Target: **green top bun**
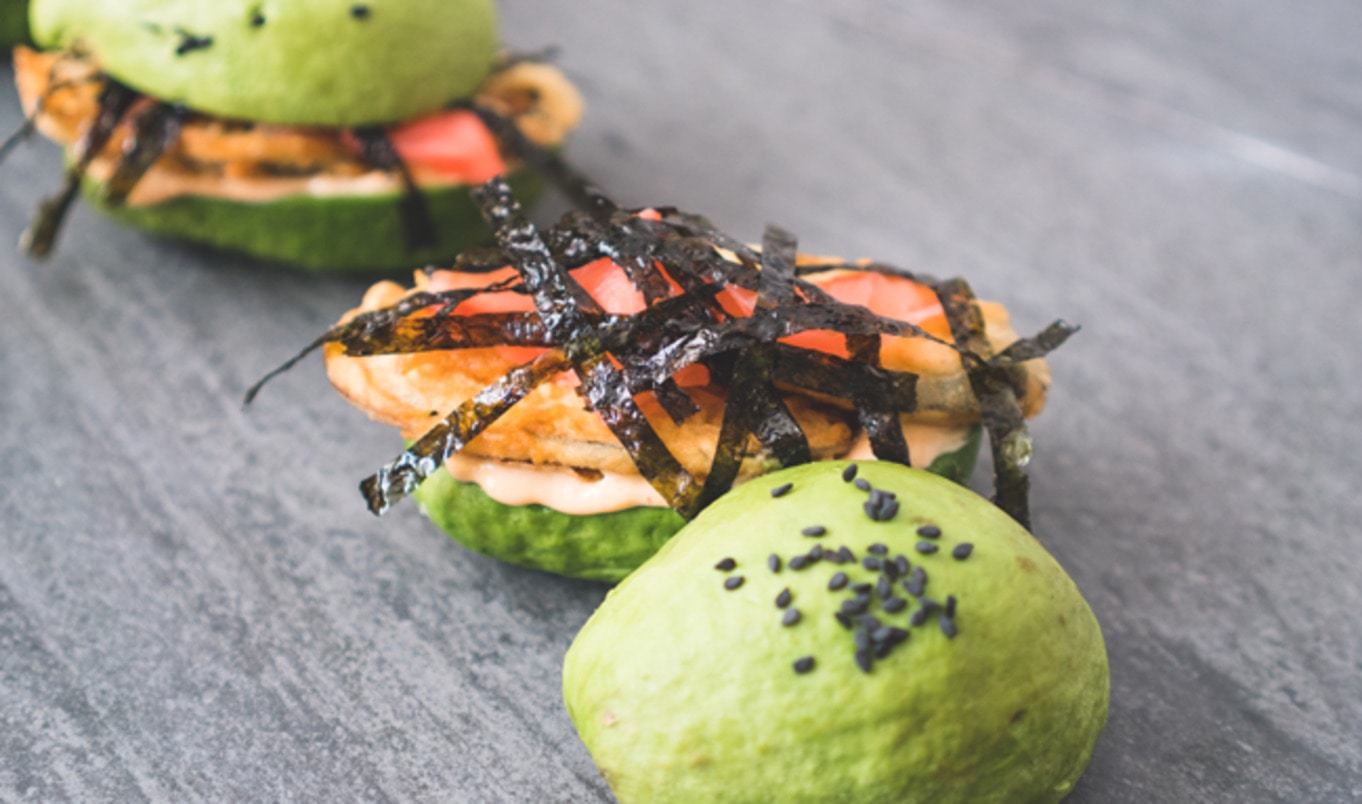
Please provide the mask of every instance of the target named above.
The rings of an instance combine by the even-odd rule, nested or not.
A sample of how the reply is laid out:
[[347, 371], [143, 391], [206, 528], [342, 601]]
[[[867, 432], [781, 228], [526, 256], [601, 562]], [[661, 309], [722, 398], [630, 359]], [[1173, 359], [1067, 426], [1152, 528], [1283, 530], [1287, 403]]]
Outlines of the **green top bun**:
[[[1107, 656], [1098, 624], [1075, 585], [1032, 536], [994, 506], [968, 490], [926, 472], [875, 461], [857, 464], [858, 479], [897, 498], [867, 492], [844, 479], [845, 461], [803, 465], [749, 482], [713, 504], [609, 595], [578, 636], [564, 660], [564, 691], [569, 714], [620, 801], [1048, 802], [1066, 796], [1081, 775], [1106, 719], [1109, 689]], [[833, 555], [845, 545], [856, 558], [851, 563]]]
[[348, 127], [399, 121], [436, 110], [450, 101], [470, 95], [491, 70], [498, 48], [495, 12], [492, 0], [98, 0], [34, 0], [30, 17], [34, 41], [48, 49], [79, 47], [93, 55], [109, 75], [146, 94], [214, 115], [280, 124]]
[[28, 0], [0, 0], [0, 47], [8, 47], [28, 41], [28, 27], [27, 16]]

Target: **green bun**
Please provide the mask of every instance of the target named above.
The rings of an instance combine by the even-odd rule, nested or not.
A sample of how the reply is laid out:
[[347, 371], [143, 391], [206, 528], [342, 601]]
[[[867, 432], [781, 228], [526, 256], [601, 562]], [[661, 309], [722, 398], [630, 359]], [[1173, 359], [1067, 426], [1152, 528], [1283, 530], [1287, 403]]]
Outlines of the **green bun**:
[[452, 100], [470, 96], [491, 70], [498, 50], [496, 17], [493, 0], [250, 0], [34, 0], [30, 18], [35, 41], [49, 50], [79, 45], [93, 55], [108, 74], [145, 94], [214, 115], [290, 125], [351, 126], [395, 122], [437, 110]]
[[28, 0], [0, 0], [0, 47], [9, 47], [29, 41], [28, 32]]
[[[374, 273], [447, 261], [461, 252], [492, 239], [466, 184], [422, 191], [438, 236], [434, 245], [414, 250], [405, 249], [398, 193], [326, 196], [291, 195], [272, 202], [252, 203], [200, 196], [185, 196], [150, 205], [110, 207], [101, 200], [98, 184], [87, 180], [84, 194], [98, 210], [121, 222], [157, 234], [195, 241], [312, 271]], [[542, 192], [543, 180], [526, 169], [509, 176], [512, 188], [524, 204], [529, 205]]]
[[[562, 575], [614, 583], [626, 577], [653, 555], [686, 523], [670, 508], [640, 507], [596, 515], [571, 515], [537, 504], [512, 506], [495, 501], [474, 483], [455, 480], [443, 466], [413, 493], [426, 515], [450, 536], [472, 550], [506, 562]], [[960, 448], [937, 457], [927, 470], [959, 483], [967, 483], [977, 457], [982, 429], [975, 425]]]
[[[1066, 796], [1081, 775], [1105, 722], [1109, 692], [1108, 663], [1099, 625], [1073, 582], [1032, 536], [984, 498], [927, 472], [879, 462], [858, 463], [859, 477], [896, 494], [900, 508], [889, 521], [873, 521], [862, 508], [868, 496], [842, 477], [845, 461], [798, 466], [749, 482], [712, 505], [606, 597], [567, 652], [563, 674], [566, 707], [588, 749], [621, 802], [795, 802], [1052, 802]], [[948, 639], [939, 610], [914, 627], [911, 616], [924, 606], [896, 581], [894, 598], [911, 601], [905, 610], [889, 613], [876, 591], [868, 613], [909, 634], [863, 673], [855, 657], [861, 624], [848, 631], [834, 616], [855, 594], [849, 587], [831, 592], [829, 579], [844, 571], [852, 583], [875, 582], [882, 575], [856, 562], [837, 566], [825, 560], [795, 571], [789, 560], [819, 544], [825, 549], [848, 546], [859, 560], [878, 542], [927, 572], [926, 596], [943, 604], [954, 596], [956, 636]], [[819, 539], [800, 534], [810, 524], [828, 529]], [[939, 539], [917, 534], [923, 525], [939, 526]], [[940, 546], [934, 555], [918, 553], [918, 541]], [[774, 602], [785, 588], [792, 594], [788, 610]], [[961, 560], [952, 551], [967, 541], [974, 551]], [[797, 623], [781, 625], [790, 608], [801, 612]], [[767, 568], [772, 553], [784, 561], [779, 573]], [[798, 674], [795, 663], [812, 656], [812, 668]], [[789, 493], [773, 498], [772, 490], [788, 482]]]

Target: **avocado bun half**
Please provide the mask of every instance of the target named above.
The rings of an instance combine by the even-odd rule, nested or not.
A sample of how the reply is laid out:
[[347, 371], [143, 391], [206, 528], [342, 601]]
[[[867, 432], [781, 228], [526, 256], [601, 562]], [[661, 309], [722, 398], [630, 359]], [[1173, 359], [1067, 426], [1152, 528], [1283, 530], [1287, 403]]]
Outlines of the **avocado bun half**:
[[[475, 482], [456, 481], [443, 467], [412, 494], [430, 520], [465, 547], [503, 561], [556, 574], [612, 583], [619, 582], [660, 549], [686, 523], [678, 513], [664, 506], [637, 506], [596, 514], [572, 514], [538, 503], [511, 505], [496, 501]], [[982, 428], [978, 424], [965, 430], [963, 439], [950, 451], [936, 455], [925, 469], [954, 483], [967, 484], [978, 456]]]
[[0, 47], [6, 48], [25, 43], [29, 41], [28, 28], [28, 0], [0, 0]]
[[[549, 65], [499, 56], [494, 6], [488, 0], [251, 3], [39, 0], [32, 9], [34, 40], [47, 51], [16, 50], [15, 65], [21, 100], [40, 131], [66, 148], [69, 168], [88, 201], [120, 222], [164, 236], [195, 241], [310, 270], [385, 271], [445, 260], [491, 237], [467, 196], [468, 187], [496, 175], [506, 175], [529, 200], [542, 186], [492, 134], [479, 115], [490, 113], [513, 119], [532, 147], [558, 149], [582, 116], [582, 99], [559, 71]], [[49, 252], [73, 190], [46, 203], [25, 238], [30, 252], [39, 257]]]
[[[567, 711], [604, 777], [622, 803], [640, 802], [1056, 802], [1074, 790], [1105, 724], [1109, 698], [1109, 665], [1099, 624], [1075, 584], [1032, 535], [992, 504], [967, 489], [925, 472], [876, 461], [854, 463], [865, 490], [844, 479], [852, 463], [836, 461], [790, 468], [740, 486], [707, 509], [611, 592], [577, 635], [564, 660], [563, 689]], [[891, 514], [871, 517], [865, 506], [877, 494], [898, 504]]]

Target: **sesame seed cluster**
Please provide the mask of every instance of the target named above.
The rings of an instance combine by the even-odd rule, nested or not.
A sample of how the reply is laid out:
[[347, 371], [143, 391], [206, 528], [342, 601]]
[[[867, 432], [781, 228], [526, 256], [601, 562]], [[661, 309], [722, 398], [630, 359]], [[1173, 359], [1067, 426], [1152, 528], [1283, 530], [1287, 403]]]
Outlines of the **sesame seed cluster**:
[[[945, 534], [937, 524], [925, 524], [915, 528], [917, 564], [902, 552], [892, 555], [889, 546], [879, 541], [868, 545], [860, 557], [848, 546], [826, 547], [822, 540], [833, 534], [824, 524], [813, 523], [798, 531], [803, 538], [820, 540], [807, 549], [792, 555], [771, 554], [766, 562], [769, 573], [805, 572], [821, 564], [847, 568], [835, 570], [827, 580], [825, 592], [842, 597], [833, 617], [851, 635], [850, 646], [853, 660], [863, 673], [871, 673], [875, 664], [909, 641], [914, 629], [920, 629], [933, 622], [948, 639], [958, 636], [957, 597], [948, 594], [941, 600], [928, 596], [929, 573], [926, 564], [944, 559], [939, 556]], [[842, 480], [866, 494], [861, 510], [874, 523], [889, 523], [898, 516], [901, 504], [893, 492], [875, 488], [866, 478], [857, 478], [858, 468], [853, 462], [842, 472]], [[795, 627], [805, 620], [793, 591], [787, 586], [774, 598], [781, 628]], [[723, 588], [732, 591], [741, 588], [746, 580], [735, 558], [724, 557], [713, 566], [724, 575]], [[963, 562], [973, 554], [974, 544], [963, 540], [952, 545], [949, 556]], [[800, 656], [792, 663], [796, 675], [812, 672], [817, 664], [816, 656]], [[793, 483], [785, 483], [770, 489], [772, 498], [783, 498], [796, 490]]]

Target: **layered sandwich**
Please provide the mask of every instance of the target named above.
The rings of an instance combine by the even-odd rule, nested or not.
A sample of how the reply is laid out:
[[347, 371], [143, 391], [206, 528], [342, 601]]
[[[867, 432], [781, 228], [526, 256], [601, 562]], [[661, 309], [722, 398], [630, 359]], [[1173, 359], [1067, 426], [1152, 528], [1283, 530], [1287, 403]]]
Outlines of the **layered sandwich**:
[[306, 0], [288, 3], [119, 0], [94, 4], [70, 0], [37, 0], [31, 10], [32, 34], [42, 51], [20, 48], [15, 53], [16, 76], [25, 110], [38, 130], [67, 148], [67, 185], [40, 209], [27, 236], [28, 248], [38, 256], [50, 251], [62, 218], [81, 186], [98, 208], [131, 225], [307, 268], [331, 270], [389, 269], [447, 259], [490, 236], [467, 194], [468, 186], [506, 174], [519, 191], [533, 196], [538, 184], [485, 125], [488, 114], [514, 123], [520, 136], [542, 148], [557, 148], [582, 116], [582, 98], [556, 68], [540, 61], [507, 57], [499, 51], [495, 13], [490, 0], [329, 2]]

